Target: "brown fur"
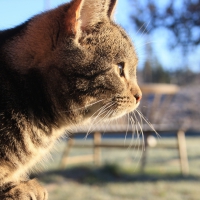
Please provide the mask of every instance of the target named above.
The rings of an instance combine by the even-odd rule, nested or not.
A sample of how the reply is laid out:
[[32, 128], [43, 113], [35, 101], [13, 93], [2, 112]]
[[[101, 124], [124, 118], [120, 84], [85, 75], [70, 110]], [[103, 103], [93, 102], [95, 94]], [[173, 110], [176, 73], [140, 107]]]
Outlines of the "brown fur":
[[0, 200], [6, 200], [10, 199], [21, 200], [32, 199], [43, 200], [47, 199], [47, 193], [33, 180], [29, 180], [27, 175], [30, 169], [45, 156], [59, 137], [63, 134], [64, 130], [70, 130], [75, 125], [80, 125], [91, 120], [91, 117], [98, 113], [98, 109], [110, 104], [108, 119], [116, 118], [130, 112], [138, 106], [141, 96], [141, 92], [137, 84], [136, 76], [137, 56], [130, 40], [122, 28], [115, 24], [111, 19], [116, 0], [74, 0], [70, 3], [63, 5], [55, 9], [34, 17], [27, 22], [15, 28], [0, 32], [0, 85], [1, 89], [0, 100]]

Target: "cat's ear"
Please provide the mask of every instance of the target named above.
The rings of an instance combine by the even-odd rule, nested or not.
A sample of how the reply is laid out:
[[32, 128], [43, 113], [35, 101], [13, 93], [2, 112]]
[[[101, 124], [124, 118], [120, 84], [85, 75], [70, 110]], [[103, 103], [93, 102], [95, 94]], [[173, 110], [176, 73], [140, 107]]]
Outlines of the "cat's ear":
[[110, 3], [108, 12], [108, 16], [109, 18], [113, 18], [114, 12], [117, 4], [117, 0], [110, 0]]
[[106, 18], [112, 18], [117, 1], [118, 0], [73, 0], [69, 5], [69, 7], [66, 14], [66, 30], [69, 35], [76, 35], [82, 30], [84, 30], [93, 25], [101, 21]]
[[82, 6], [81, 13], [81, 27], [82, 29], [86, 29], [86, 28], [91, 26], [99, 22], [100, 22], [107, 17], [110, 3], [110, 0], [84, 0], [84, 2]]
[[70, 4], [67, 12], [65, 18], [66, 28], [66, 32], [67, 30], [68, 35], [75, 35], [79, 32], [81, 24], [80, 18], [82, 6], [84, 2], [84, 0], [73, 0]]

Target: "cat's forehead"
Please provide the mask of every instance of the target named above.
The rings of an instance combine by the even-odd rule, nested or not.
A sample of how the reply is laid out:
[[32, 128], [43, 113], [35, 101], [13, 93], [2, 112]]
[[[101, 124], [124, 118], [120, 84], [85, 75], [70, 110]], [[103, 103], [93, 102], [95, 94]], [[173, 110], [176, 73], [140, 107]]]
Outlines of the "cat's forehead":
[[101, 32], [100, 36], [101, 38], [102, 47], [104, 46], [111, 49], [113, 53], [116, 53], [120, 58], [120, 56], [126, 58], [128, 61], [129, 59], [133, 61], [133, 60], [137, 63], [138, 58], [136, 53], [135, 48], [130, 38], [124, 30], [124, 29], [117, 25], [111, 22], [109, 25], [103, 26]]

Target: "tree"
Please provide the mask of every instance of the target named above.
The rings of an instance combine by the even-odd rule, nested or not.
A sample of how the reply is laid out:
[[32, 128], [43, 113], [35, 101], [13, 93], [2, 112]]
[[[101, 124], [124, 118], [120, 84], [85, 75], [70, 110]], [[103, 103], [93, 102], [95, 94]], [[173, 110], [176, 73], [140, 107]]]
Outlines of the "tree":
[[141, 29], [141, 27], [148, 25], [148, 32], [150, 33], [158, 28], [163, 27], [170, 31], [173, 37], [169, 42], [169, 47], [173, 48], [179, 46], [182, 48], [184, 54], [186, 54], [193, 48], [200, 44], [200, 0], [168, 0], [164, 1], [150, 0], [131, 0], [134, 2], [132, 16], [131, 16], [137, 30]]
[[148, 83], [170, 83], [170, 75], [169, 71], [165, 70], [162, 66], [160, 62], [158, 60], [153, 51], [151, 44], [147, 44], [146, 47], [146, 51], [147, 55], [146, 60], [144, 66], [142, 70], [141, 77], [143, 81], [143, 82]]
[[171, 81], [170, 76], [170, 72], [164, 69], [160, 63], [156, 60], [153, 61], [153, 62], [149, 60], [146, 60], [144, 67], [142, 71], [142, 78], [145, 83], [170, 83]]

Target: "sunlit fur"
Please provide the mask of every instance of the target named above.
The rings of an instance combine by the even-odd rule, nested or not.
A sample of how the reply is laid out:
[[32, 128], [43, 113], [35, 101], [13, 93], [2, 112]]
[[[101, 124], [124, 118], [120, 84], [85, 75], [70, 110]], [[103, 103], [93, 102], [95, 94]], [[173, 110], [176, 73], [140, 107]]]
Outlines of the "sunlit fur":
[[[97, 123], [101, 120], [114, 120], [137, 108], [141, 97], [141, 92], [137, 83], [136, 70], [138, 59], [131, 41], [123, 29], [114, 23], [111, 18], [116, 4], [116, 0], [73, 0], [69, 4], [65, 4], [53, 10], [41, 14], [34, 17], [18, 27], [0, 32], [0, 147], [0, 199], [5, 200], [9, 198], [20, 200], [32, 199], [47, 200], [47, 192], [33, 181], [28, 180], [28, 175], [35, 165], [45, 157], [54, 144], [56, 140], [64, 134], [65, 130], [69, 131], [75, 127], [87, 123]], [[133, 124], [135, 119], [131, 118]]]

